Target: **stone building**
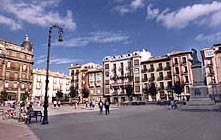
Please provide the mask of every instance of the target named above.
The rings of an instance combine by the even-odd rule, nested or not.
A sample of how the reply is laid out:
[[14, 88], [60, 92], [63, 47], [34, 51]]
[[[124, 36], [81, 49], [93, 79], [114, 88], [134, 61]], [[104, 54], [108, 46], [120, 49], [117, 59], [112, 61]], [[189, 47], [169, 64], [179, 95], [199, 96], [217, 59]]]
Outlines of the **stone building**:
[[[61, 91], [63, 93], [63, 97], [68, 96], [69, 96], [71, 81], [71, 77], [67, 75], [56, 72], [49, 71], [49, 76], [48, 93], [48, 100], [50, 104], [52, 101], [53, 97], [56, 97], [56, 93], [59, 91]], [[34, 69], [33, 72], [33, 84], [32, 100], [35, 100], [43, 102], [45, 94], [45, 89], [46, 81], [45, 83], [46, 77], [46, 70], [36, 69]]]
[[22, 44], [20, 46], [19, 44], [8, 41], [1, 39], [0, 40], [0, 91], [1, 91], [5, 90], [8, 94], [8, 100], [13, 100], [19, 102], [21, 99], [21, 94], [22, 94], [26, 93], [31, 94], [32, 77], [33, 57], [33, 45], [29, 39], [30, 38], [26, 35], [24, 40]]
[[221, 44], [216, 44], [210, 47], [204, 48], [201, 50], [201, 54], [203, 62], [204, 71], [205, 73], [205, 77], [206, 83], [208, 87], [209, 94], [221, 94]]
[[104, 75], [104, 96], [109, 97], [110, 97], [112, 103], [121, 103], [127, 101], [133, 101], [142, 100], [143, 98], [142, 86], [141, 73], [141, 61], [148, 59], [151, 55], [150, 52], [144, 50], [142, 51], [136, 51], [132, 53], [125, 54], [114, 56], [107, 56], [103, 59]]

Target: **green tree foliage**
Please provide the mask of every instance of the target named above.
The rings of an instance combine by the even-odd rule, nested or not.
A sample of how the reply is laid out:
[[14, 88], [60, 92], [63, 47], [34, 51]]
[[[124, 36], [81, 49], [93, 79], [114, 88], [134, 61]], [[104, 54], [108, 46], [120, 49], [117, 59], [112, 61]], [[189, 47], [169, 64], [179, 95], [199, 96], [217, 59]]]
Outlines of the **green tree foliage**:
[[4, 91], [1, 91], [1, 99], [2, 101], [6, 101], [8, 97], [8, 92], [7, 94], [6, 90], [2, 90]]
[[70, 88], [70, 90], [69, 94], [71, 98], [77, 97], [78, 95], [77, 89], [72, 85]]
[[21, 101], [25, 102], [29, 97], [29, 95], [27, 91], [24, 92], [26, 93], [22, 93], [21, 96]]
[[60, 100], [62, 97], [63, 99], [63, 92], [60, 90], [59, 89], [56, 93], [56, 97]]
[[157, 92], [156, 88], [155, 83], [151, 83], [149, 88], [149, 92], [151, 96], [156, 96]]
[[126, 89], [126, 94], [127, 96], [131, 96], [133, 93], [133, 89], [132, 85], [128, 85], [124, 88]]
[[83, 99], [84, 98], [88, 98], [89, 96], [89, 91], [85, 86], [82, 90]]
[[182, 93], [184, 88], [182, 84], [181, 86], [181, 84], [178, 80], [174, 85], [174, 89], [173, 87], [175, 93], [179, 95]]

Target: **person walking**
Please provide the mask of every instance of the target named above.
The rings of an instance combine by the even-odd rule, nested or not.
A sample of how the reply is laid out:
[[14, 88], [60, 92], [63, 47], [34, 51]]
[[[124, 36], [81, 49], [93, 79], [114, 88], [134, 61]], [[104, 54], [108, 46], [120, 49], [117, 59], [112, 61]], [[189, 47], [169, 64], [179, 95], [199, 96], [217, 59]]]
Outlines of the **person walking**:
[[53, 102], [54, 108], [56, 108], [57, 102], [55, 99]]
[[103, 103], [101, 99], [100, 100], [98, 104], [100, 110], [100, 114], [102, 114], [103, 110]]
[[107, 114], [111, 114], [110, 113], [109, 109], [110, 103], [108, 99], [106, 99], [105, 102], [105, 112], [106, 116]]
[[61, 103], [61, 101], [59, 99], [57, 105], [58, 103], [58, 107], [60, 107]]

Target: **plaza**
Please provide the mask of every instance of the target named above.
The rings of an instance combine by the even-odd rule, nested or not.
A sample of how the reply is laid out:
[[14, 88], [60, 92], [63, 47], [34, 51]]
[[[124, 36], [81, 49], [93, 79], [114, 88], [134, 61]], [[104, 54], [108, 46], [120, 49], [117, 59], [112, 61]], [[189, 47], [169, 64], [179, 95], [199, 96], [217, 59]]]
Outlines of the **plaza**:
[[110, 115], [100, 115], [97, 109], [93, 110], [80, 109], [77, 111], [75, 110], [63, 113], [58, 109], [54, 109], [52, 114], [51, 110], [49, 110], [49, 125], [42, 125], [39, 123], [32, 123], [28, 125], [11, 120], [0, 121], [1, 130], [0, 128], [0, 139], [3, 140], [30, 140], [68, 140], [73, 139], [90, 140], [124, 140], [128, 139], [145, 140], [149, 139], [150, 140], [184, 140], [188, 139], [199, 140], [219, 140], [221, 136], [220, 132], [221, 126], [221, 112], [193, 112], [173, 110], [168, 110], [167, 106], [147, 105], [144, 106], [122, 106], [118, 108], [116, 107], [112, 108]]

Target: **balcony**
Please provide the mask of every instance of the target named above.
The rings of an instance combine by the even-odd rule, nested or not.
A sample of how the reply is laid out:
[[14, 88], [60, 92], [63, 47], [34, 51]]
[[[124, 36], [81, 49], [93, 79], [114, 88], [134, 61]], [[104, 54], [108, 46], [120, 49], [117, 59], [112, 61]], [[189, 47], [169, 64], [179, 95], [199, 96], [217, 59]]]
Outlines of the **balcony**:
[[159, 76], [157, 79], [157, 81], [162, 81], [163, 80], [163, 76]]
[[168, 66], [164, 67], [164, 69], [165, 71], [170, 70], [171, 70], [171, 67], [169, 66]]
[[172, 78], [172, 76], [170, 75], [168, 75], [163, 78], [166, 80], [171, 80]]
[[150, 77], [149, 80], [149, 82], [153, 82], [155, 79], [155, 77]]
[[143, 77], [142, 82], [147, 82], [148, 80], [148, 78], [144, 78]]
[[145, 73], [149, 70], [146, 69], [142, 69], [142, 73]]
[[154, 68], [151, 68], [147, 71], [150, 72], [154, 72]]
[[163, 69], [163, 67], [158, 67], [156, 71], [162, 71]]

